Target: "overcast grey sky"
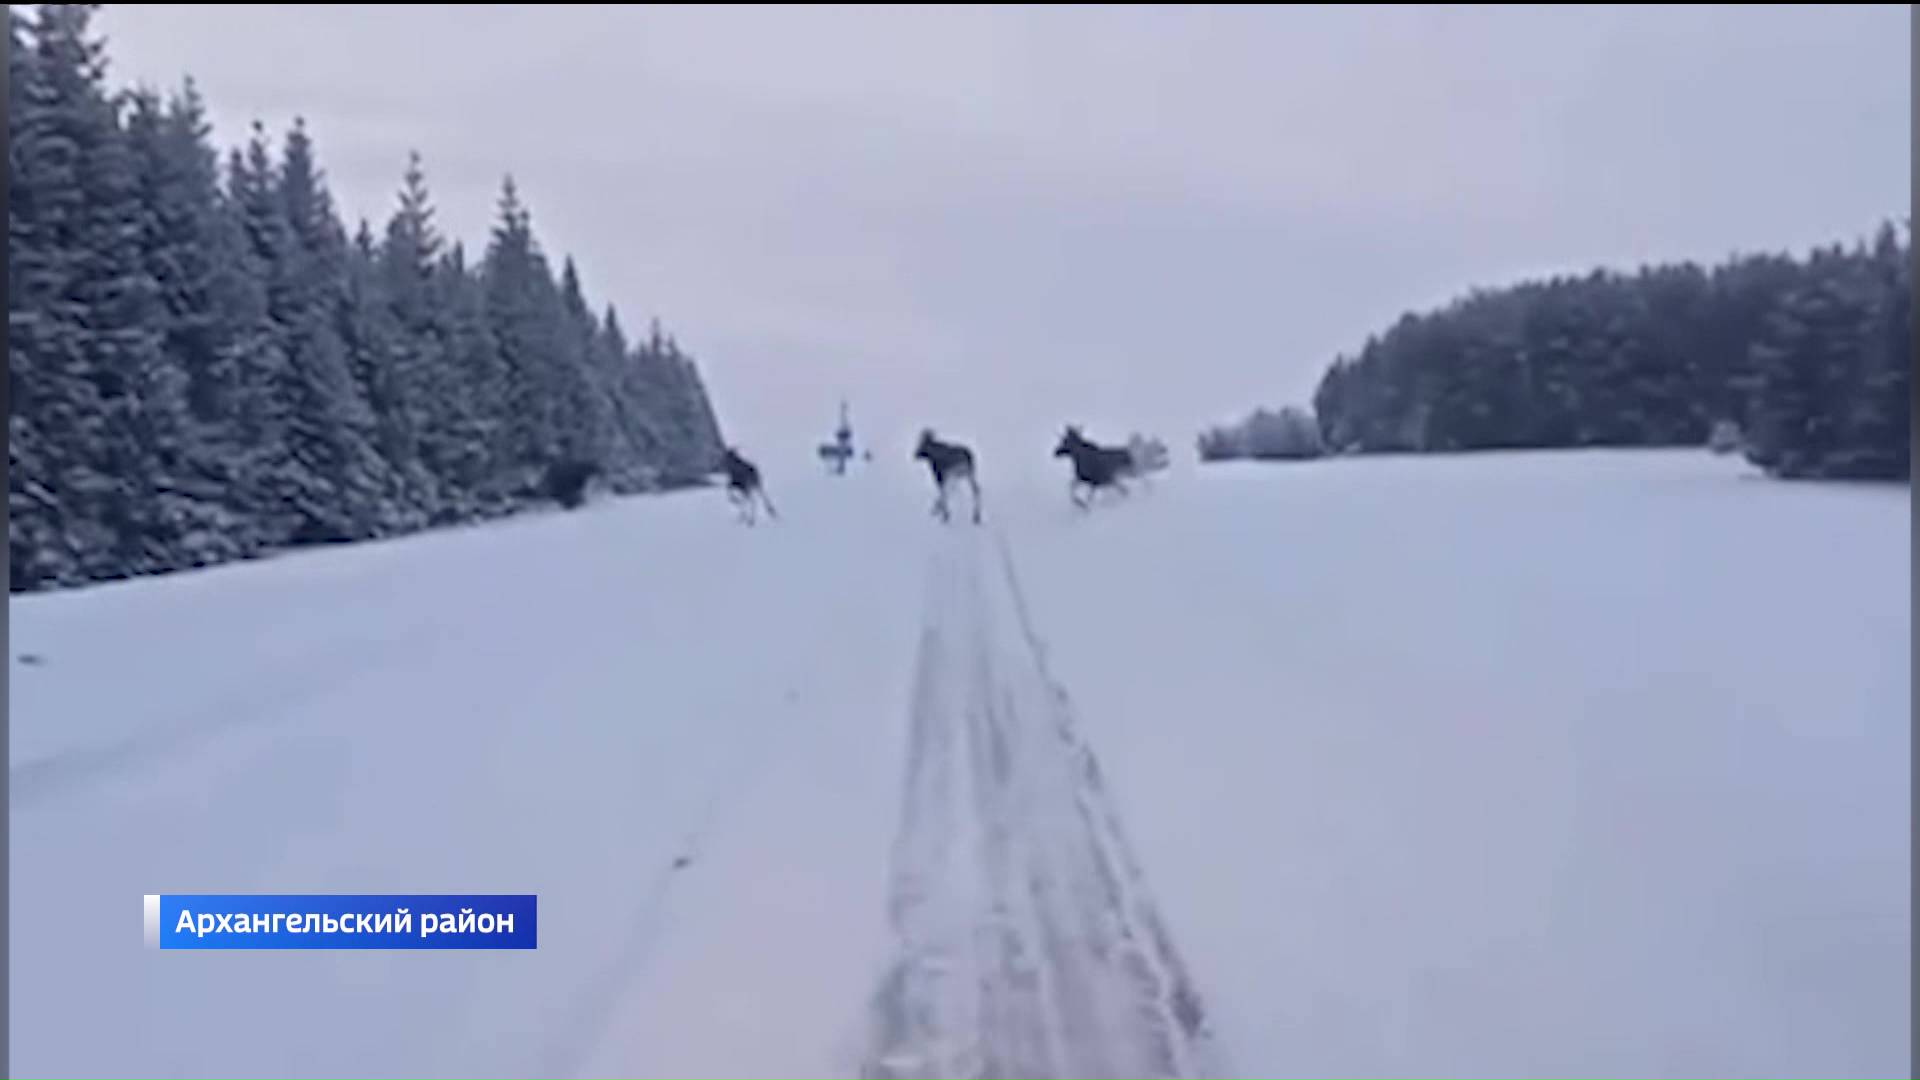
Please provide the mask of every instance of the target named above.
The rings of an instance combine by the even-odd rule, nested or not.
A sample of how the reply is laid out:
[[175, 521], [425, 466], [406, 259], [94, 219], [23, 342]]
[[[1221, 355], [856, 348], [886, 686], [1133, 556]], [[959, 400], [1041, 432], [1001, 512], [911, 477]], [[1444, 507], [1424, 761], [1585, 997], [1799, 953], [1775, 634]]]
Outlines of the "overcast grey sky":
[[1019, 454], [1072, 418], [1111, 438], [1152, 429], [1185, 446], [1195, 428], [1260, 405], [1307, 400], [1325, 364], [1410, 307], [1432, 306], [1469, 287], [1561, 270], [1807, 245], [1860, 235], [1910, 205], [1910, 8], [714, 9], [607, 7], [109, 6], [103, 20], [118, 82], [200, 80], [224, 145], [257, 116], [277, 131], [304, 114], [345, 212], [384, 219], [409, 148], [422, 152], [446, 229], [479, 248], [503, 173], [515, 174], [550, 253], [573, 253], [596, 300], [616, 302], [631, 327], [657, 313], [700, 360], [730, 437], [775, 459], [824, 435], [842, 392], [885, 453], [924, 421]]

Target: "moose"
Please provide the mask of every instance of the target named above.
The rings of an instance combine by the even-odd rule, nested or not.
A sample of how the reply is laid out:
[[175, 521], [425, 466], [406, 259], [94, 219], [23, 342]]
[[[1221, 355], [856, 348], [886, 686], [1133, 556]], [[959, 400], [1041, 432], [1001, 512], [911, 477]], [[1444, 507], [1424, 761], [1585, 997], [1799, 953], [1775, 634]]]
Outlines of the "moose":
[[943, 522], [951, 520], [948, 499], [949, 486], [965, 479], [971, 491], [972, 503], [972, 520], [977, 525], [981, 520], [980, 491], [976, 476], [975, 459], [970, 449], [963, 445], [939, 441], [929, 428], [922, 432], [913, 458], [927, 462], [936, 486], [936, 499], [932, 508], [932, 514]]
[[730, 502], [734, 504], [746, 524], [751, 525], [755, 523], [757, 512], [756, 498], [765, 508], [770, 518], [777, 520], [778, 514], [764, 488], [758, 468], [739, 453], [736, 448], [729, 446], [724, 448], [722, 468], [727, 477], [727, 493]]
[[1101, 490], [1112, 490], [1124, 495], [1128, 493], [1123, 478], [1135, 474], [1136, 464], [1133, 455], [1127, 448], [1101, 446], [1085, 438], [1078, 427], [1068, 425], [1052, 456], [1070, 458], [1074, 469], [1074, 478], [1069, 487], [1069, 495], [1076, 507], [1085, 510], [1090, 507], [1092, 498]]

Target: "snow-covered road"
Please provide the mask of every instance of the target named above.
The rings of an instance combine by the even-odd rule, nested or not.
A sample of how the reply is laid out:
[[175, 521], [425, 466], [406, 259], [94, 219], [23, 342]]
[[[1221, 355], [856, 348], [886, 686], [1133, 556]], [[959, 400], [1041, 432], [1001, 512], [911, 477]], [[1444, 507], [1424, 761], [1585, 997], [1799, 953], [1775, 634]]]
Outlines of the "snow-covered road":
[[[10, 603], [12, 1065], [19, 1075], [423, 1075], [1164, 1074], [1904, 1074], [1908, 1067], [1909, 528], [1907, 490], [1770, 484], [1704, 454], [1526, 454], [1178, 472], [1130, 502], [1078, 519], [1038, 450], [1030, 471], [983, 456], [988, 526], [938, 528], [906, 463], [841, 481], [768, 469], [781, 521], [739, 528], [718, 492], [686, 493]], [[143, 892], [537, 892], [542, 935], [536, 952], [151, 952], [135, 913]]]
[[1048, 672], [1003, 534], [961, 529], [933, 556], [909, 724], [906, 791], [888, 907], [899, 951], [876, 999], [874, 1042], [863, 1072], [872, 1076], [1008, 1076], [1134, 1077], [1217, 1075], [1202, 1003], [1150, 897], [1106, 791], [1096, 756], [1079, 732], [1068, 696]]

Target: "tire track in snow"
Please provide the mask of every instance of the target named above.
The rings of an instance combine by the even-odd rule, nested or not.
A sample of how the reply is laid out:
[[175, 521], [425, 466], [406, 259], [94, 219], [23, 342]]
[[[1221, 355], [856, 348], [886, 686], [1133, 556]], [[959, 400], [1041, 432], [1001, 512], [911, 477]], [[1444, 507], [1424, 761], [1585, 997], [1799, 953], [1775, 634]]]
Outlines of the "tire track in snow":
[[673, 859], [654, 870], [625, 924], [625, 931], [606, 955], [605, 961], [569, 996], [552, 1025], [538, 1059], [526, 1072], [530, 1075], [579, 1077], [616, 1022], [620, 1002], [650, 963], [665, 931], [670, 931], [674, 888], [688, 874], [698, 872], [709, 841], [748, 797], [766, 769], [802, 730], [793, 724], [780, 724], [770, 715], [738, 729], [732, 747], [706, 785], [707, 793], [681, 832], [683, 838]]
[[867, 1077], [984, 1076], [1190, 1076], [1214, 1073], [1217, 1059], [1203, 1009], [1132, 857], [1091, 749], [1080, 734], [1066, 695], [1048, 672], [1004, 538], [966, 529], [955, 534], [932, 558], [908, 737], [905, 792], [888, 908], [897, 949], [871, 1004], [870, 1037], [861, 1072]]

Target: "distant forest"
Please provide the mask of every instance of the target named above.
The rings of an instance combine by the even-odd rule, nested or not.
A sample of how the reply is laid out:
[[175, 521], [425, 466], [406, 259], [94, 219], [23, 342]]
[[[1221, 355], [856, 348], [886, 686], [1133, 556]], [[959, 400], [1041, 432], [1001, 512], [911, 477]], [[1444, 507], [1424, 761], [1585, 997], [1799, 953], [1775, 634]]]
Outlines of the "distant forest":
[[1902, 480], [1910, 478], [1912, 326], [1911, 228], [1886, 224], [1871, 242], [1818, 249], [1802, 260], [1778, 254], [1739, 256], [1709, 270], [1690, 263], [1646, 267], [1631, 275], [1601, 271], [1473, 293], [1435, 312], [1407, 315], [1352, 355], [1335, 359], [1312, 400], [1315, 425], [1281, 424], [1278, 414], [1257, 413], [1247, 422], [1201, 435], [1202, 457], [1310, 457], [1322, 453], [1439, 452], [1505, 448], [1705, 445], [1710, 437], [1779, 477]]
[[702, 481], [716, 463], [721, 434], [695, 365], [657, 325], [633, 342], [612, 307], [594, 307], [570, 258], [555, 275], [510, 178], [504, 185], [491, 238], [477, 261], [437, 231], [425, 177], [417, 157], [401, 177], [395, 210], [377, 234], [364, 220], [350, 233], [331, 200], [311, 136], [298, 121], [275, 148], [257, 123], [247, 144], [221, 159], [191, 79], [170, 95], [108, 89], [104, 42], [89, 28], [95, 5], [42, 5], [31, 16], [9, 9], [9, 590], [14, 592], [213, 564], [299, 545], [359, 540], [494, 516], [573, 497], [589, 472], [614, 491], [633, 492]]

